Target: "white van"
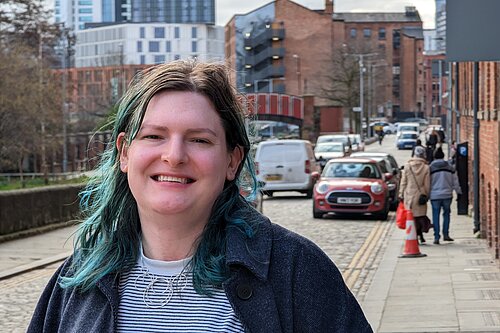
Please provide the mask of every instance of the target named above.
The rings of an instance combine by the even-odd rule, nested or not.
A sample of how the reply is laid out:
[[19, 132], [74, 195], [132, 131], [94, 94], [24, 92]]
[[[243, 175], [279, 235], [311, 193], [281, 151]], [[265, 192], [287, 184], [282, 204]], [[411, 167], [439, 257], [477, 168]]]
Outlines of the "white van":
[[420, 133], [420, 123], [412, 122], [399, 122], [397, 128], [397, 132], [396, 137], [398, 138], [403, 131], [408, 131]]
[[315, 158], [311, 142], [306, 140], [292, 139], [284, 140], [272, 140], [260, 142], [257, 147], [255, 158], [256, 171], [258, 180], [266, 183], [262, 189], [267, 195], [272, 196], [273, 192], [282, 191], [296, 191], [307, 194], [308, 199], [312, 197], [314, 182], [311, 175], [314, 171], [320, 172], [320, 167]]

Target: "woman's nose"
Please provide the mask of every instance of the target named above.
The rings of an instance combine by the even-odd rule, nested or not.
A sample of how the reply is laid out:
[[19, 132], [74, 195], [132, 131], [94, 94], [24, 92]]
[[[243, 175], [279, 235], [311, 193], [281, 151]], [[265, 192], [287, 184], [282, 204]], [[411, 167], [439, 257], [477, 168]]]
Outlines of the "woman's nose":
[[186, 163], [187, 159], [187, 154], [186, 147], [183, 140], [179, 138], [171, 138], [162, 146], [161, 160], [168, 163], [173, 166], [181, 164]]

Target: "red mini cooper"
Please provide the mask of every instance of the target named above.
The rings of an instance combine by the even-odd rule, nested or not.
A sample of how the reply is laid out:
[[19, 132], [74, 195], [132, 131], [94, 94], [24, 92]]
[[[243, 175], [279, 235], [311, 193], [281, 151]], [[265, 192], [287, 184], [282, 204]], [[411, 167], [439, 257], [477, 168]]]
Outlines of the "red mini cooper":
[[337, 215], [342, 214], [369, 214], [378, 219], [387, 220], [389, 209], [389, 190], [386, 181], [393, 176], [391, 173], [383, 173], [380, 165], [381, 161], [377, 161], [367, 158], [352, 158], [348, 157], [338, 159], [330, 160], [326, 165], [321, 175], [315, 174], [317, 181], [314, 187], [313, 196], [313, 214], [314, 218], [322, 218], [324, 214], [333, 213]]

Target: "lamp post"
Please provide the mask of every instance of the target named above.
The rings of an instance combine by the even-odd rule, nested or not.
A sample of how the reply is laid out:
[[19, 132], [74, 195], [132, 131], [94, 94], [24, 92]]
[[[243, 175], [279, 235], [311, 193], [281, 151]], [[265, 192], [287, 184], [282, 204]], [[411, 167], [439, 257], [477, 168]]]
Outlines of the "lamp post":
[[296, 73], [297, 77], [298, 93], [300, 95], [302, 95], [301, 78], [301, 59], [299, 55], [295, 54], [294, 54], [291, 56], [295, 59], [296, 65]]

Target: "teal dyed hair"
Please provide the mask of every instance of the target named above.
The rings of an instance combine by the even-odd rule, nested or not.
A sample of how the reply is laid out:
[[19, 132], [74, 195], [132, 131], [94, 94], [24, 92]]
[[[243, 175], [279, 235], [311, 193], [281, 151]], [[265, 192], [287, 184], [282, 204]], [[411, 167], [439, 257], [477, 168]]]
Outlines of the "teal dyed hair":
[[139, 73], [120, 102], [111, 140], [93, 177], [81, 195], [83, 222], [76, 235], [74, 257], [70, 273], [60, 279], [61, 287], [76, 287], [85, 291], [93, 287], [99, 279], [108, 274], [118, 274], [130, 268], [137, 260], [141, 232], [137, 204], [128, 186], [127, 175], [120, 170], [119, 158], [120, 150], [116, 145], [119, 134], [125, 132], [127, 142], [131, 142], [135, 137], [141, 125], [148, 103], [154, 95], [165, 90], [197, 92], [209, 98], [221, 118], [226, 137], [228, 152], [239, 146], [243, 153], [243, 159], [233, 181], [226, 181], [223, 191], [215, 201], [209, 220], [199, 240], [192, 261], [194, 287], [200, 293], [206, 293], [204, 286], [212, 285], [220, 286], [227, 277], [229, 272], [225, 260], [227, 228], [235, 227], [250, 238], [256, 230], [256, 223], [243, 215], [242, 204], [244, 200], [240, 194], [239, 187], [244, 180], [246, 188], [251, 188], [250, 197], [254, 196], [257, 188], [253, 164], [249, 155], [250, 145], [245, 126], [242, 106], [234, 89], [230, 84], [226, 67], [222, 64], [191, 61], [177, 61], [166, 64], [158, 65]]

